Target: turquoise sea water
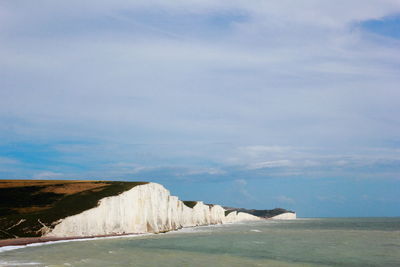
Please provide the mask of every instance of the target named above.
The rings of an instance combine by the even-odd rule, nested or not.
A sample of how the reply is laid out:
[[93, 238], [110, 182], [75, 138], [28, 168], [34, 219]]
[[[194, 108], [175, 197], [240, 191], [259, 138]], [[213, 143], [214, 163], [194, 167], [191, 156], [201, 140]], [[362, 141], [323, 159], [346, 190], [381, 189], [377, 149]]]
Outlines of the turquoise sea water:
[[400, 266], [400, 218], [336, 218], [334, 219], [300, 219], [293, 221], [267, 221], [238, 224], [192, 228], [164, 234], [73, 242], [59, 243], [0, 252], [0, 266], [153, 266], [364, 266]]

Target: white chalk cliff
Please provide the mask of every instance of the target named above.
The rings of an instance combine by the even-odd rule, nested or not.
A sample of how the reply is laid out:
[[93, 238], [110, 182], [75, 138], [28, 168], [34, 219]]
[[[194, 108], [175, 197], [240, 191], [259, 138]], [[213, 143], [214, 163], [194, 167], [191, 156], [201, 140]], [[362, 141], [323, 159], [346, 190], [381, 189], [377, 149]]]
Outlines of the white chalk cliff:
[[296, 213], [288, 212], [284, 213], [283, 213], [276, 216], [271, 217], [271, 219], [278, 220], [289, 220], [296, 219]]
[[62, 219], [53, 229], [48, 232], [45, 236], [59, 237], [76, 236], [90, 236], [135, 233], [158, 233], [178, 229], [184, 227], [215, 224], [219, 224], [242, 221], [249, 221], [260, 220], [260, 218], [243, 212], [232, 212], [225, 216], [225, 211], [220, 205], [206, 205], [199, 201], [193, 208], [188, 207], [175, 196], [171, 196], [169, 191], [159, 184], [153, 183], [147, 183], [149, 184], [139, 185], [116, 196], [108, 197], [101, 199], [97, 207], [85, 211], [79, 214]]

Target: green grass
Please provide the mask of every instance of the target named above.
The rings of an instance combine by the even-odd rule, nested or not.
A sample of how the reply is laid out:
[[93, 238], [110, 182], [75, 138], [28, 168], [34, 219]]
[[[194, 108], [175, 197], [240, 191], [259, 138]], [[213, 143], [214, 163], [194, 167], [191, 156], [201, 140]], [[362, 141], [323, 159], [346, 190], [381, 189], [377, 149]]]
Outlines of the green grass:
[[226, 216], [232, 212], [236, 211], [234, 210], [225, 210], [225, 216]]
[[[97, 206], [100, 199], [107, 197], [118, 195], [138, 185], [146, 184], [146, 182], [111, 182], [99, 181], [89, 183], [98, 183], [103, 185], [94, 189], [85, 190], [81, 192], [69, 194], [63, 194], [48, 192], [41, 192], [47, 185], [38, 185], [0, 188], [0, 239], [20, 237], [33, 237], [42, 236], [38, 229], [42, 228], [41, 222], [52, 229], [58, 220], [70, 216], [77, 214]], [[18, 212], [18, 208], [33, 208], [42, 206], [41, 210], [29, 212]], [[58, 181], [53, 186], [63, 186], [68, 187], [72, 182], [66, 182]], [[15, 227], [12, 227], [22, 220], [26, 220]]]
[[192, 208], [197, 205], [197, 201], [183, 201], [183, 202], [187, 207]]
[[270, 218], [287, 212], [294, 213], [293, 211], [284, 209], [282, 208], [277, 208], [270, 210], [263, 210], [249, 209], [237, 208], [227, 207], [223, 207], [226, 209], [225, 214], [225, 216], [229, 214], [230, 212], [234, 211], [248, 213], [253, 215], [256, 216], [264, 218]]

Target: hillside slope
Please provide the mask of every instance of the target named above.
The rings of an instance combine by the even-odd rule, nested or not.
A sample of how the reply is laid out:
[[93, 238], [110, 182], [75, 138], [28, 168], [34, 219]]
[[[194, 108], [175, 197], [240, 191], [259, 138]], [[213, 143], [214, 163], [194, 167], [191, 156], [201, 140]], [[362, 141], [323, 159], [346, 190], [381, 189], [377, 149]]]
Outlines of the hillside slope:
[[0, 239], [22, 237], [33, 237], [42, 236], [42, 230], [44, 225], [51, 228], [61, 219], [77, 214], [97, 206], [100, 199], [111, 196], [116, 196], [138, 185], [143, 185], [147, 182], [120, 182], [98, 181], [69, 181], [63, 180], [59, 181], [33, 180], [0, 180]]
[[[224, 207], [225, 210], [226, 208], [226, 213], [229, 213], [233, 211], [242, 212], [254, 215], [259, 217], [268, 219], [270, 218], [277, 219], [281, 219], [288, 218], [292, 219], [296, 218], [296, 213], [293, 211], [288, 210], [281, 208], [277, 208], [270, 210], [266, 210], [246, 209], [242, 208]], [[287, 215], [282, 215], [285, 214]]]

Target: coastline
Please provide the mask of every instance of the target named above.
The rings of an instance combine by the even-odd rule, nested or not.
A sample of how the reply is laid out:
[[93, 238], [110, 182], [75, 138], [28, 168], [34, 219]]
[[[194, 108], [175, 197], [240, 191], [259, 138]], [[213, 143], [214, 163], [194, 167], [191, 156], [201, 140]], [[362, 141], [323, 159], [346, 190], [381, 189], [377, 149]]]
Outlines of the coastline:
[[[12, 250], [23, 248], [31, 246], [36, 246], [66, 242], [79, 241], [87, 241], [99, 239], [124, 238], [122, 237], [136, 237], [152, 235], [161, 234], [166, 234], [174, 232], [184, 232], [194, 228], [198, 229], [199, 228], [213, 226], [220, 226], [236, 224], [241, 224], [245, 222], [230, 222], [228, 223], [220, 224], [198, 225], [199, 226], [183, 227], [178, 229], [165, 232], [155, 233], [138, 233], [116, 234], [107, 235], [85, 236], [57, 237], [30, 237], [22, 238], [6, 239], [0, 240], [0, 253], [7, 251]], [[247, 222], [252, 222], [251, 220]]]
[[49, 243], [59, 243], [69, 241], [82, 241], [100, 239], [113, 238], [126, 237], [130, 237], [150, 235], [154, 233], [146, 233], [138, 234], [132, 233], [130, 234], [116, 234], [108, 235], [86, 236], [82, 236], [60, 237], [34, 237], [20, 238], [8, 239], [0, 240], [0, 253], [4, 251], [16, 249], [26, 247], [30, 245], [39, 245]]
[[396, 254], [396, 249], [400, 244], [396, 234], [399, 230], [400, 218], [353, 218], [308, 218], [297, 221], [287, 222], [269, 220], [254, 222], [245, 222], [184, 228], [159, 235], [152, 234], [147, 236], [121, 237], [113, 237], [93, 239], [68, 240], [44, 243], [31, 244], [20, 249], [9, 247], [0, 248], [0, 266], [83, 266], [87, 267], [108, 266], [158, 266], [162, 265], [175, 266], [189, 265], [208, 266], [283, 266], [287, 267], [314, 266], [348, 266], [352, 265], [367, 266], [397, 266], [400, 261], [400, 255]]
[[[199, 225], [195, 226], [188, 227], [184, 227], [177, 229], [164, 232], [156, 233], [137, 233], [115, 234], [105, 235], [83, 236], [55, 237], [25, 237], [9, 239], [0, 239], [0, 253], [5, 251], [17, 249], [26, 247], [31, 246], [35, 246], [47, 244], [51, 244], [72, 241], [85, 241], [99, 239], [115, 238], [128, 237], [136, 237], [149, 235], [170, 233], [183, 230], [182, 231], [193, 228], [198, 228], [210, 226], [218, 226], [234, 224], [240, 224], [245, 222], [232, 222], [220, 224]], [[281, 220], [283, 219], [271, 217], [273, 218], [262, 218], [266, 221]]]
[[[42, 186], [34, 184], [30, 187], [25, 183], [19, 182], [23, 189], [14, 186], [16, 182], [9, 184], [2, 185], [9, 194], [7, 199], [14, 199], [13, 191], [22, 191], [21, 200], [24, 190], [45, 190], [39, 196], [32, 193], [23, 197], [30, 199], [28, 203], [15, 205], [28, 205], [24, 210], [18, 211], [14, 214], [2, 216], [0, 223], [0, 228], [5, 230], [0, 231], [0, 239], [9, 239], [1, 242], [0, 248], [7, 245], [23, 245], [31, 243], [38, 243], [66, 239], [101, 237], [130, 233], [161, 233], [186, 227], [231, 222], [255, 220], [260, 220], [260, 218], [251, 214], [243, 212], [227, 212], [222, 206], [215, 204], [205, 204], [201, 201], [183, 201], [173, 195], [161, 184], [136, 182], [132, 183], [112, 182], [99, 191], [85, 191], [83, 195], [80, 190], [90, 188], [94, 186], [98, 187], [97, 183], [78, 182], [62, 183], [42, 180], [47, 184]], [[62, 197], [46, 208], [40, 201], [31, 201], [36, 198], [44, 198], [48, 193], [61, 192]], [[81, 203], [86, 203], [85, 209], [75, 210]], [[36, 206], [41, 207], [42, 212], [34, 212]], [[12, 239], [26, 236], [35, 237], [24, 239]], [[54, 238], [56, 239], [41, 238], [41, 236]], [[6, 208], [13, 210], [12, 205]]]

